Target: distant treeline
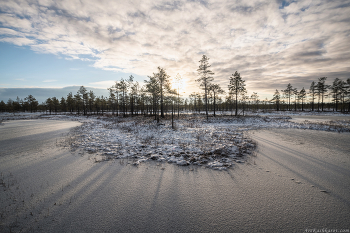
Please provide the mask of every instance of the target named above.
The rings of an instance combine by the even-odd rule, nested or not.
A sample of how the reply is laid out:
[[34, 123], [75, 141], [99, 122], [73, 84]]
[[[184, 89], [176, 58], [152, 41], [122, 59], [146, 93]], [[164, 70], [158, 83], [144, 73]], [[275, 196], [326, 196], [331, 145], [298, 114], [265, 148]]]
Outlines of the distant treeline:
[[237, 71], [230, 77], [227, 93], [219, 85], [214, 83], [213, 73], [210, 69], [209, 58], [203, 54], [198, 71], [199, 78], [197, 80], [203, 92], [190, 94], [188, 98], [182, 98], [180, 92], [182, 79], [179, 73], [171, 82], [170, 77], [163, 68], [159, 67], [156, 73], [148, 77], [143, 87], [131, 76], [127, 79], [121, 79], [109, 88], [109, 96], [95, 96], [94, 91], [89, 91], [82, 85], [75, 95], [71, 91], [66, 98], [57, 99], [56, 97], [50, 97], [43, 103], [39, 104], [35, 97], [30, 95], [23, 100], [18, 98], [16, 100], [0, 101], [0, 112], [18, 112], [22, 111], [54, 113], [68, 112], [78, 114], [101, 114], [108, 112], [117, 115], [153, 115], [157, 119], [171, 113], [190, 112], [205, 113], [208, 118], [210, 110], [215, 117], [216, 112], [234, 115], [244, 115], [244, 111], [269, 111], [273, 110], [280, 111], [333, 111], [350, 112], [350, 78], [345, 81], [336, 78], [330, 86], [326, 84], [327, 77], [322, 77], [312, 82], [307, 92], [304, 87], [299, 91], [289, 83], [284, 90], [276, 90], [271, 100], [266, 99], [261, 100], [256, 92], [249, 96], [245, 87], [245, 82]]

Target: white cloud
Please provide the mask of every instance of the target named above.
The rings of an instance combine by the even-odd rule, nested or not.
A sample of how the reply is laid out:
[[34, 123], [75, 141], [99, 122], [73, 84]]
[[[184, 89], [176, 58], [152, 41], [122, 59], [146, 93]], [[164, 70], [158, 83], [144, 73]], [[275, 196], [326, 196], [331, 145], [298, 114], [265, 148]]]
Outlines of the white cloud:
[[28, 39], [28, 38], [13, 37], [11, 38], [2, 38], [1, 37], [0, 42], [5, 42], [12, 43], [19, 46], [30, 45], [35, 44], [35, 41], [33, 40]]
[[19, 36], [22, 34], [17, 31], [7, 28], [0, 28], [0, 33], [1, 35], [12, 36]]
[[[216, 80], [223, 85], [227, 85], [229, 76], [238, 70], [253, 90], [257, 91], [263, 84], [266, 91], [274, 92], [277, 80], [282, 85], [301, 79], [305, 82], [298, 81], [298, 85], [308, 86], [311, 79], [317, 79], [319, 75], [325, 76], [334, 74], [349, 75], [350, 48], [349, 44], [350, 17], [350, 7], [347, 1], [303, 1], [293, 2], [281, 9], [277, 1], [235, 1], [229, 0], [209, 1], [180, 1], [172, 2], [160, 0], [156, 1], [67, 1], [39, 1], [35, 3], [22, 0], [18, 1], [0, 1], [1, 17], [0, 40], [21, 46], [29, 44], [34, 51], [67, 56], [68, 58], [93, 61], [96, 68], [150, 76], [158, 66], [164, 67], [172, 77], [180, 72], [190, 81], [188, 87], [198, 87], [194, 81], [202, 54], [206, 54], [210, 59]], [[96, 82], [95, 85], [104, 85], [108, 83]]]
[[50, 82], [56, 82], [58, 80], [44, 80], [43, 82], [47, 83]]
[[92, 87], [97, 88], [109, 88], [114, 85], [115, 85], [115, 81], [111, 80], [104, 80], [106, 81], [101, 81], [88, 83], [92, 85]]

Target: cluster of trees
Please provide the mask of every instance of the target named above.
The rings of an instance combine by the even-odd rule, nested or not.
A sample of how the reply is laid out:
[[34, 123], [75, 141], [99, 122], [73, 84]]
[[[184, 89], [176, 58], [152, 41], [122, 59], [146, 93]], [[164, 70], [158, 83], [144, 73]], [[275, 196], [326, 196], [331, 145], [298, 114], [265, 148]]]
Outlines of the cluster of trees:
[[6, 112], [23, 111], [28, 111], [33, 112], [38, 110], [38, 106], [39, 104], [37, 100], [31, 95], [28, 95], [24, 100], [19, 98], [19, 97], [14, 101], [11, 99], [8, 100], [7, 104], [3, 101], [1, 99], [0, 104], [0, 111], [3, 112], [8, 111]]
[[82, 85], [74, 96], [71, 91], [66, 98], [62, 97], [59, 101], [56, 97], [48, 98], [42, 106], [51, 114], [53, 110], [56, 114], [58, 111], [63, 112], [68, 112], [72, 113], [75, 112], [78, 114], [83, 113], [85, 116], [88, 112], [98, 114], [101, 112], [102, 114], [106, 111], [108, 111], [108, 106], [110, 106], [110, 100], [106, 97], [102, 96], [100, 97], [95, 95], [93, 91], [89, 91]]
[[106, 97], [96, 97], [93, 91], [89, 91], [82, 85], [74, 96], [71, 91], [66, 98], [63, 97], [59, 99], [55, 97], [51, 97], [47, 99], [43, 103], [39, 104], [37, 100], [32, 95], [28, 95], [24, 100], [18, 98], [14, 101], [10, 99], [5, 103], [4, 101], [0, 101], [0, 112], [18, 112], [22, 111], [23, 112], [27, 111], [34, 112], [39, 111], [43, 112], [44, 111], [52, 114], [52, 112], [68, 112], [80, 114], [80, 113], [87, 114], [87, 112], [94, 113], [98, 113], [107, 111], [110, 104], [110, 100]]
[[350, 111], [350, 78], [344, 81], [336, 77], [331, 86], [326, 84], [327, 77], [319, 77], [317, 84], [314, 80], [310, 85], [309, 92], [307, 93], [304, 87], [299, 91], [295, 88], [289, 83], [285, 89], [281, 91], [283, 95], [276, 89], [276, 90], [271, 101], [276, 105], [276, 110], [279, 111], [282, 105], [287, 105], [287, 110], [291, 110], [291, 105], [294, 101], [294, 108], [295, 112], [301, 104], [301, 110], [304, 111], [304, 108], [307, 103], [307, 98], [309, 94], [310, 100], [309, 98], [308, 107], [311, 111], [315, 111], [316, 99], [317, 101], [317, 111], [324, 111], [325, 103], [325, 99], [330, 96], [331, 100], [327, 103], [328, 109], [332, 108], [333, 111], [338, 111], [339, 107], [342, 112]]
[[[23, 100], [18, 98], [13, 102], [10, 98], [7, 103], [0, 101], [0, 111], [45, 111], [50, 113], [55, 112], [68, 112], [80, 114], [99, 114], [108, 111], [118, 115], [152, 115], [157, 119], [164, 116], [177, 110], [178, 116], [180, 111], [199, 112], [204, 111], [209, 118], [209, 110], [215, 116], [217, 111], [228, 112], [236, 116], [242, 114], [247, 110], [290, 110], [307, 110], [315, 111], [317, 102], [317, 111], [331, 110], [336, 111], [340, 110], [344, 112], [350, 110], [350, 78], [345, 81], [336, 78], [330, 86], [326, 84], [326, 77], [319, 78], [317, 82], [312, 82], [308, 92], [303, 88], [299, 91], [289, 83], [285, 89], [280, 91], [276, 89], [272, 99], [260, 100], [256, 91], [248, 97], [245, 82], [237, 71], [229, 77], [228, 91], [226, 93], [219, 85], [214, 83], [214, 74], [211, 70], [208, 57], [203, 54], [198, 70], [198, 82], [202, 92], [192, 93], [186, 98], [180, 98], [180, 84], [182, 79], [179, 74], [174, 78], [172, 86], [170, 78], [165, 69], [158, 67], [157, 72], [145, 79], [145, 85], [141, 86], [131, 75], [128, 79], [121, 79], [109, 88], [109, 96], [96, 97], [93, 91], [89, 91], [82, 85], [75, 95], [69, 93], [66, 98], [58, 99], [52, 96], [40, 105], [31, 94]], [[325, 102], [327, 97], [332, 99]]]
[[[224, 102], [221, 97], [225, 92], [218, 84], [213, 83], [214, 80], [213, 73], [210, 69], [209, 58], [203, 54], [198, 70], [199, 79], [196, 79], [204, 93], [192, 93], [189, 98], [184, 99], [180, 98], [180, 90], [181, 76], [178, 74], [175, 79], [175, 88], [170, 81], [170, 77], [163, 68], [159, 67], [156, 73], [151, 76], [148, 76], [148, 80], [145, 80], [145, 85], [140, 88], [138, 82], [134, 82], [131, 75], [128, 80], [120, 79], [116, 84], [109, 88], [110, 94], [113, 98], [117, 108], [117, 114], [120, 109], [124, 115], [128, 112], [132, 115], [139, 111], [143, 114], [153, 114], [157, 120], [160, 117], [164, 117], [166, 113], [170, 112], [174, 113], [174, 107], [175, 105], [179, 116], [180, 109], [200, 112], [203, 108], [208, 119], [209, 111], [212, 110], [214, 117], [219, 109], [222, 109]], [[229, 103], [232, 107], [233, 103], [231, 99], [232, 95], [235, 95], [235, 107], [236, 105], [235, 115], [238, 115], [238, 99], [240, 95], [246, 94], [245, 84], [237, 71], [230, 79], [230, 83], [228, 87], [231, 95], [226, 101], [225, 105]]]

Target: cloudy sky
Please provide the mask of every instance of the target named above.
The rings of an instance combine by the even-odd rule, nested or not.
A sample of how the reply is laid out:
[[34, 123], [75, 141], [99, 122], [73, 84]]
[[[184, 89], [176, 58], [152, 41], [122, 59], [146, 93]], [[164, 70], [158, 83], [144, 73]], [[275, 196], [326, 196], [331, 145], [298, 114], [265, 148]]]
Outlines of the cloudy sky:
[[309, 88], [311, 81], [316, 81], [320, 77], [327, 76], [329, 85], [336, 76], [344, 80], [350, 77], [350, 0], [329, 1], [325, 0], [286, 1], [274, 0], [217, 0], [213, 1], [199, 0], [178, 1], [146, 0], [141, 1], [75, 0], [58, 1], [42, 0], [0, 0], [0, 88], [37, 87], [63, 87], [75, 85], [83, 85], [89, 87], [106, 88], [112, 85], [113, 81], [133, 75], [140, 83], [161, 66], [173, 77], [179, 72], [186, 82], [186, 94], [198, 90], [198, 85], [195, 81], [200, 60], [203, 54], [208, 55], [214, 74], [214, 82], [219, 83], [223, 89], [227, 89], [229, 77], [237, 70], [246, 81], [248, 93], [257, 92], [262, 97], [271, 96], [275, 89], [282, 89], [289, 83], [298, 88]]

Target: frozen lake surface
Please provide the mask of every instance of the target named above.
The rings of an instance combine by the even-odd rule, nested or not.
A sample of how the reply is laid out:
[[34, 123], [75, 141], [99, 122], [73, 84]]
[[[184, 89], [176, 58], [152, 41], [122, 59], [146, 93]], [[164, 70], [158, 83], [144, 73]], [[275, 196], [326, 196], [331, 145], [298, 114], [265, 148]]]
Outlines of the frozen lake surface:
[[204, 232], [303, 232], [307, 229], [350, 229], [350, 201], [350, 134], [294, 129], [276, 129], [251, 131], [250, 136], [258, 142], [257, 156], [249, 159], [246, 163], [237, 165], [227, 171], [218, 171], [199, 166], [181, 167], [166, 163], [146, 162], [134, 167], [128, 159], [122, 159], [96, 163], [94, 159], [95, 155], [80, 151], [72, 152], [68, 149], [69, 137], [64, 137], [72, 127], [78, 126], [79, 122], [44, 120], [6, 121], [0, 128], [0, 232]]

